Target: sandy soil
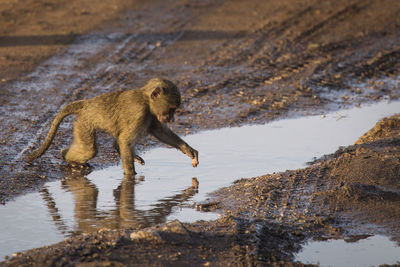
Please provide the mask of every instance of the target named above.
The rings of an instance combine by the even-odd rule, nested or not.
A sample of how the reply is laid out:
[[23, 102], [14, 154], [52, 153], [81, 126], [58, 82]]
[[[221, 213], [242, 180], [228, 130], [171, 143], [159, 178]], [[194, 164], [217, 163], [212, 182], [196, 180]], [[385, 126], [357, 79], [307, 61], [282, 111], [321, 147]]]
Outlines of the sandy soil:
[[[174, 81], [181, 89], [184, 101], [177, 120], [171, 127], [180, 134], [192, 133], [198, 130], [265, 122], [278, 118], [387, 98], [397, 99], [400, 93], [398, 80], [400, 65], [400, 2], [395, 0], [370, 1], [296, 1], [292, 0], [276, 1], [136, 1], [132, 0], [80, 1], [8, 1], [0, 6], [0, 126], [0, 202], [5, 203], [22, 192], [33, 190], [48, 180], [64, 178], [61, 168], [65, 166], [58, 152], [71, 141], [71, 120], [67, 121], [57, 135], [55, 142], [46, 154], [31, 166], [26, 166], [23, 159], [28, 151], [40, 143], [52, 118], [62, 105], [74, 100], [87, 98], [116, 89], [128, 89], [143, 85], [151, 77], [162, 76]], [[225, 265], [241, 263], [291, 262], [293, 254], [305, 239], [312, 237], [348, 236], [352, 229], [357, 232], [367, 221], [379, 224], [399, 241], [398, 217], [399, 171], [398, 117], [381, 126], [354, 145], [316, 162], [309, 168], [240, 181], [216, 194], [216, 204], [209, 207], [224, 209], [229, 215], [217, 221], [189, 224], [172, 223], [166, 226], [159, 225], [132, 236], [130, 231], [106, 231], [78, 236], [51, 247], [26, 253], [0, 265], [65, 264], [94, 261], [105, 266], [136, 263], [214, 265]], [[103, 150], [90, 164], [95, 168], [115, 164], [118, 158], [107, 136], [100, 135], [98, 140]], [[379, 208], [378, 215], [371, 217], [372, 207]], [[138, 149], [155, 144], [147, 140]], [[39, 91], [33, 87], [43, 85]]]

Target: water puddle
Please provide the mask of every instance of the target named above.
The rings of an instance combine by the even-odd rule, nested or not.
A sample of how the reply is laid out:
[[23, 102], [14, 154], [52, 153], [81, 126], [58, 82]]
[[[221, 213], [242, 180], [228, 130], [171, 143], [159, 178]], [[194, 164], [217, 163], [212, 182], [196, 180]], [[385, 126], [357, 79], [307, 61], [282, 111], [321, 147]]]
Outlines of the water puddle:
[[328, 266], [335, 267], [350, 266], [354, 267], [363, 266], [378, 266], [382, 264], [400, 264], [400, 247], [394, 242], [387, 237], [379, 235], [375, 235], [355, 242], [350, 242], [343, 240], [313, 241], [307, 244], [295, 258], [296, 261], [308, 264], [317, 264], [320, 266]]
[[[0, 241], [0, 257], [19, 251], [50, 244], [57, 242], [72, 234], [106, 228], [118, 229], [128, 227], [137, 228], [177, 219], [187, 222], [203, 219], [207, 220], [216, 218], [217, 214], [200, 212], [188, 207], [189, 203], [202, 201], [207, 198], [207, 194], [221, 187], [229, 185], [237, 179], [304, 167], [308, 161], [334, 151], [340, 146], [346, 146], [354, 143], [356, 139], [372, 127], [380, 118], [400, 112], [400, 102], [382, 102], [376, 104], [320, 115], [275, 121], [269, 124], [207, 131], [185, 137], [185, 140], [200, 152], [200, 165], [196, 168], [191, 168], [191, 160], [174, 149], [159, 148], [153, 149], [141, 155], [146, 162], [146, 166], [137, 166], [138, 176], [136, 182], [123, 178], [121, 165], [95, 171], [86, 176], [76, 173], [65, 173], [65, 179], [47, 183], [39, 192], [26, 194], [0, 207], [1, 224]], [[193, 177], [197, 178], [200, 184], [198, 190], [193, 190], [191, 186]]]

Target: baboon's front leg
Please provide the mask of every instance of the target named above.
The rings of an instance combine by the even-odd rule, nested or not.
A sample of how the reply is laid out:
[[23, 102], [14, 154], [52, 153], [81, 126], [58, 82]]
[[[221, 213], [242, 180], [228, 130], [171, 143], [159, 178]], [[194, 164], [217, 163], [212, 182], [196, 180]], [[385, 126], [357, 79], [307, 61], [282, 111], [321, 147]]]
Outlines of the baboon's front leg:
[[[132, 153], [134, 156], [134, 161], [135, 161], [142, 165], [145, 165], [145, 163], [144, 159], [134, 153]], [[119, 155], [120, 153], [120, 151], [118, 143], [115, 139], [114, 141], [113, 146], [117, 151]], [[132, 146], [131, 150], [135, 149]]]
[[192, 159], [192, 166], [195, 167], [199, 164], [198, 157], [198, 151], [194, 149], [189, 145], [185, 142], [177, 135], [165, 125], [161, 123], [157, 120], [154, 120], [151, 125], [149, 129], [149, 132], [154, 136], [161, 141], [178, 149], [188, 156]]
[[124, 174], [127, 175], [134, 175], [136, 174], [134, 166], [134, 157], [132, 153], [132, 151], [130, 147], [130, 143], [128, 138], [123, 136], [118, 137], [118, 141], [120, 152], [120, 156], [122, 161], [122, 165], [124, 170]]

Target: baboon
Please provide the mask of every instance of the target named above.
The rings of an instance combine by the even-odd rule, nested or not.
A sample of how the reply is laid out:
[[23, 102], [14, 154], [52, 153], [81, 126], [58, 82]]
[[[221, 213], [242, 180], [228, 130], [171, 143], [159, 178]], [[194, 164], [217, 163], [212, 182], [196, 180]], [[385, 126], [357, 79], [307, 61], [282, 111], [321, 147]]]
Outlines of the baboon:
[[69, 149], [62, 150], [62, 156], [68, 163], [83, 164], [97, 154], [95, 135], [96, 130], [101, 130], [111, 135], [115, 138], [122, 162], [125, 175], [132, 175], [136, 174], [133, 160], [144, 163], [142, 159], [135, 154], [134, 145], [139, 136], [149, 133], [161, 141], [180, 150], [191, 158], [193, 167], [198, 166], [198, 151], [192, 148], [164, 124], [173, 120], [175, 111], [181, 104], [181, 96], [177, 87], [170, 81], [153, 77], [144, 87], [138, 89], [107, 93], [88, 100], [75, 101], [63, 107], [53, 120], [51, 127], [43, 143], [39, 148], [28, 155], [27, 163], [41, 156], [49, 147], [62, 120], [71, 113], [77, 116], [73, 127], [73, 142]]

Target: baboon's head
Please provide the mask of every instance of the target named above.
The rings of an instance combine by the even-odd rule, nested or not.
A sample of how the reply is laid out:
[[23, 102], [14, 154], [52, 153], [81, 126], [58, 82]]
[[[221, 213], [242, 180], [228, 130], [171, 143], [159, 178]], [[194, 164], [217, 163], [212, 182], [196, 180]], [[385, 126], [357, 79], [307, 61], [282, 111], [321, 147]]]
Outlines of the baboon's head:
[[145, 90], [149, 93], [150, 101], [150, 112], [157, 117], [158, 120], [164, 123], [170, 122], [174, 120], [174, 115], [175, 111], [181, 104], [181, 97], [178, 87], [170, 81], [157, 78], [153, 78], [146, 84], [147, 90]]

